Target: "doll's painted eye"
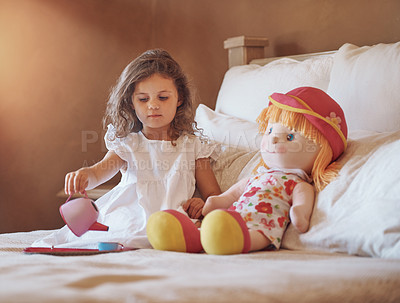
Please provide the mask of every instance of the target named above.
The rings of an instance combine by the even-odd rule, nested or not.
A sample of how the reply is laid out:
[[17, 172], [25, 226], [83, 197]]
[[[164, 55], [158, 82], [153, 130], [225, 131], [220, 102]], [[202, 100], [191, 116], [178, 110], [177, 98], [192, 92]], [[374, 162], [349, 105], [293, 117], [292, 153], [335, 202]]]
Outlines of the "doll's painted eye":
[[293, 141], [294, 139], [294, 135], [292, 134], [288, 134], [287, 137], [288, 142], [289, 141]]
[[271, 127], [268, 132], [268, 134], [271, 134], [272, 133], [272, 129], [274, 128]]

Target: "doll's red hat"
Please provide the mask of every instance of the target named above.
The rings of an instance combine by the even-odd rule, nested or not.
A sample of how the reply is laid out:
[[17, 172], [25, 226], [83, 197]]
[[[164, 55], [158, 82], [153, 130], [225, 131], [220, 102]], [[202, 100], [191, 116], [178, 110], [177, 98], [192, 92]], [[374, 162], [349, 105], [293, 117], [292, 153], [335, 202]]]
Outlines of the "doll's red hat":
[[275, 93], [269, 97], [270, 103], [282, 109], [294, 112], [302, 113], [308, 121], [309, 121], [317, 128], [328, 141], [332, 149], [333, 153], [332, 161], [336, 160], [343, 152], [347, 146], [347, 126], [343, 110], [341, 108], [331, 97], [322, 90], [312, 87], [299, 87], [285, 94]]

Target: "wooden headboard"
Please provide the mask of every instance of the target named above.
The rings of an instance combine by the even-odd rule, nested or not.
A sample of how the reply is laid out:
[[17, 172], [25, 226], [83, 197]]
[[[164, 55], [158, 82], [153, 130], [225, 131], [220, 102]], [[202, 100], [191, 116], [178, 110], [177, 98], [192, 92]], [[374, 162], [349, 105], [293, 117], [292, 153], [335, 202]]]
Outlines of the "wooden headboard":
[[[228, 51], [229, 68], [235, 66], [249, 64], [253, 64], [264, 65], [270, 62], [278, 59], [283, 57], [275, 57], [265, 58], [265, 48], [269, 46], [269, 40], [264, 37], [259, 37], [239, 36], [230, 38], [224, 41], [224, 48], [229, 50]], [[328, 56], [333, 54], [337, 51], [328, 51], [324, 52], [321, 52], [297, 55], [285, 56], [287, 58], [291, 58], [300, 61], [310, 58], [314, 56]]]

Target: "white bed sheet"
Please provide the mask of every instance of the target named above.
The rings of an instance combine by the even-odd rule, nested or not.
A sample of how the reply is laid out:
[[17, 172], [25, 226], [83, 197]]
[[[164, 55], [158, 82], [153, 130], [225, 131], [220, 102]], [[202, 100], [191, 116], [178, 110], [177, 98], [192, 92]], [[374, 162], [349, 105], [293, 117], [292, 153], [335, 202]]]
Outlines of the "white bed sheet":
[[264, 252], [227, 256], [222, 256], [169, 252], [147, 249], [118, 253], [87, 256], [26, 255], [21, 251], [35, 240], [46, 235], [50, 231], [37, 231], [28, 233], [0, 234], [0, 302], [389, 302], [400, 302], [400, 260], [358, 257], [342, 254], [281, 250], [277, 252]]

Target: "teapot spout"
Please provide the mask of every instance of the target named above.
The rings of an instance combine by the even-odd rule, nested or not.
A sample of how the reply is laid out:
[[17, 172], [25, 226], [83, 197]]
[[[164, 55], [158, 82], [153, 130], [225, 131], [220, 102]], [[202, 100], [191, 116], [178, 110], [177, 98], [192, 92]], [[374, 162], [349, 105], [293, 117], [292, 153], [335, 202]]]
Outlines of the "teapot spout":
[[98, 222], [93, 223], [91, 226], [90, 226], [88, 230], [104, 231], [108, 231], [109, 229], [109, 227]]

